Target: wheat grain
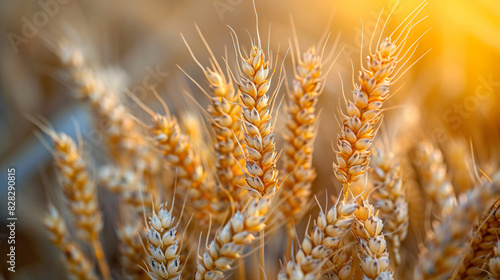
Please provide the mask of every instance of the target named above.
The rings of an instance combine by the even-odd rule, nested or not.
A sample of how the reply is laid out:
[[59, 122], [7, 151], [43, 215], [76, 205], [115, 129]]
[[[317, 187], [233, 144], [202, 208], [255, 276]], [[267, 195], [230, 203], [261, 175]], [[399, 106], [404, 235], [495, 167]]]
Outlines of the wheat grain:
[[372, 197], [373, 205], [380, 211], [379, 216], [384, 222], [384, 230], [390, 246], [391, 254], [391, 260], [394, 260], [394, 263], [397, 267], [401, 262], [399, 250], [401, 246], [401, 242], [406, 238], [409, 221], [408, 210], [408, 205], [403, 187], [402, 178], [400, 171], [399, 162], [395, 160], [392, 154], [387, 153], [380, 149], [376, 149], [372, 155], [371, 166], [371, 172], [373, 176], [374, 186], [374, 191]]
[[500, 241], [497, 241], [493, 249], [493, 255], [491, 259], [489, 260], [488, 265], [488, 271], [489, 275], [488, 279], [494, 280], [495, 279], [500, 279]]
[[128, 224], [121, 226], [118, 230], [117, 235], [120, 241], [120, 248], [119, 246], [120, 258], [121, 264], [124, 270], [124, 279], [137, 280], [141, 280], [146, 279], [147, 275], [143, 269], [139, 264], [140, 264], [145, 257], [143, 246], [143, 243], [140, 236], [141, 224], [136, 222], [136, 224]]

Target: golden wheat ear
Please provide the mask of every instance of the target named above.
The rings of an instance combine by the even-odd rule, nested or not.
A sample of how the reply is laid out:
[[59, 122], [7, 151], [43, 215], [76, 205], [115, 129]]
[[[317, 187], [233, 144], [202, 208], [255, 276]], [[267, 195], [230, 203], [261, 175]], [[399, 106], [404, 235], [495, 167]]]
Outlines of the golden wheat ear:
[[63, 261], [68, 273], [68, 276], [77, 279], [94, 280], [98, 279], [93, 269], [93, 265], [89, 259], [84, 254], [79, 246], [75, 242], [70, 241], [70, 237], [64, 220], [59, 213], [59, 211], [53, 205], [49, 205], [49, 211], [45, 216], [42, 221], [49, 234], [50, 241], [61, 251]]
[[485, 182], [466, 194], [467, 199], [461, 202], [454, 208], [446, 219], [434, 229], [434, 234], [427, 241], [425, 245], [425, 249], [416, 266], [414, 275], [415, 279], [447, 279], [451, 277], [454, 269], [459, 263], [460, 259], [460, 255], [467, 246], [467, 241], [471, 237], [473, 227], [478, 217], [484, 214], [492, 203], [494, 199], [500, 197], [500, 172], [492, 176], [492, 181]]
[[406, 238], [409, 222], [408, 207], [399, 162], [392, 154], [376, 148], [372, 155], [370, 170], [374, 184], [374, 190], [371, 197], [372, 204], [379, 210], [379, 216], [384, 222], [384, 226], [385, 236], [389, 244], [389, 248], [391, 252], [391, 260], [397, 268], [401, 262], [400, 250], [401, 242]]
[[347, 197], [350, 184], [359, 181], [369, 167], [369, 159], [373, 146], [373, 142], [382, 118], [382, 105], [390, 96], [390, 88], [404, 72], [400, 75], [400, 70], [405, 67], [406, 62], [397, 68], [403, 59], [411, 59], [406, 57], [410, 50], [415, 50], [418, 40], [407, 48], [405, 46], [409, 32], [421, 21], [413, 22], [425, 5], [423, 1], [403, 22], [404, 26], [401, 30], [395, 29], [400, 33], [394, 40], [393, 35], [381, 40], [385, 25], [382, 29], [374, 54], [371, 50], [372, 38], [365, 66], [361, 60], [361, 69], [358, 76], [358, 82], [354, 86], [352, 100], [346, 100], [346, 113], [341, 114], [341, 132], [338, 136], [337, 145], [337, 162], [333, 164], [334, 173], [343, 186], [344, 196]]

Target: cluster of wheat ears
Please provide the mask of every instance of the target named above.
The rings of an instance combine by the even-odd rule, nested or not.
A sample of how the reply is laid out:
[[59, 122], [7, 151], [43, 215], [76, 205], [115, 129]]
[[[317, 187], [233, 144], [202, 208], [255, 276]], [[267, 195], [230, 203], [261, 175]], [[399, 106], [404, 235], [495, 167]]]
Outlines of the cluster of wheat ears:
[[[389, 36], [384, 24], [378, 26], [380, 36], [373, 36], [350, 95], [343, 95], [345, 106], [338, 115], [339, 133], [335, 143], [334, 175], [343, 186], [342, 191], [332, 198], [332, 205], [317, 206], [311, 187], [316, 175], [312, 159], [319, 118], [316, 106], [336, 55], [324, 56], [325, 38], [302, 54], [296, 41], [289, 53], [294, 66], [292, 79], [285, 79], [284, 66], [263, 47], [258, 30], [249, 50], [241, 47], [236, 33], [232, 32], [236, 67], [230, 67], [229, 58], [217, 59], [199, 29], [199, 33], [209, 53], [209, 65], [202, 65], [185, 40], [188, 49], [204, 75], [205, 81], [191, 79], [210, 101], [210, 106], [204, 110], [209, 127], [205, 142], [185, 131], [157, 92], [150, 89], [164, 108], [164, 113], [155, 112], [128, 91], [128, 96], [152, 117], [148, 123], [133, 116], [114, 87], [101, 77], [80, 46], [67, 38], [50, 42], [50, 46], [58, 56], [74, 86], [77, 97], [88, 104], [94, 116], [107, 124], [102, 130], [110, 163], [93, 170], [82, 150], [82, 142], [54, 130], [46, 123], [35, 121], [53, 141], [53, 154], [61, 188], [62, 205], [51, 206], [43, 221], [52, 242], [61, 253], [68, 277], [75, 279], [112, 279], [114, 271], [121, 271], [115, 276], [127, 279], [220, 279], [228, 277], [259, 279], [404, 279], [471, 279], [500, 277], [499, 209], [500, 175], [486, 176], [461, 199], [457, 199], [439, 148], [426, 140], [411, 150], [422, 196], [427, 198], [433, 213], [425, 240], [421, 240], [419, 258], [412, 262], [405, 261], [407, 234], [412, 227], [409, 184], [403, 179], [399, 156], [378, 141], [385, 103], [390, 96], [393, 85], [416, 60], [412, 57], [420, 38], [410, 43], [409, 34], [421, 19], [419, 15], [426, 2], [418, 6]], [[119, 245], [120, 261], [110, 269], [102, 236], [104, 201], [97, 196], [99, 187], [115, 195], [118, 217], [113, 220]], [[281, 234], [286, 252], [277, 260], [266, 259], [266, 236]], [[319, 214], [310, 218], [305, 235], [297, 232], [295, 226], [310, 207], [321, 207]], [[277, 147], [274, 130], [277, 125], [283, 126], [283, 145]], [[266, 274], [265, 265], [281, 265], [279, 275]], [[282, 102], [284, 109], [284, 124], [275, 122]], [[366, 191], [353, 193], [352, 184], [361, 184]], [[258, 263], [245, 262], [247, 256], [256, 256]]]

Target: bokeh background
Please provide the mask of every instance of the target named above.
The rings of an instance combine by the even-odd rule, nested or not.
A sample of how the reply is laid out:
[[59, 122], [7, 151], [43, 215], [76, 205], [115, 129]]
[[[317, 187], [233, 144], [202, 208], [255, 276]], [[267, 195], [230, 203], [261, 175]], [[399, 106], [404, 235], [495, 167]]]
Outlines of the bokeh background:
[[[207, 53], [195, 29], [197, 23], [218, 57], [223, 56], [227, 47], [229, 65], [234, 63], [234, 51], [229, 26], [235, 30], [241, 43], [249, 47], [249, 34], [255, 35], [255, 17], [251, 0], [237, 0], [176, 1], [170, 0], [92, 0], [40, 1], [3, 1], [0, 5], [0, 28], [2, 32], [0, 43], [0, 215], [0, 269], [7, 279], [55, 279], [62, 275], [57, 253], [49, 243], [40, 221], [48, 202], [56, 198], [53, 192], [57, 185], [49, 151], [35, 134], [36, 128], [25, 116], [44, 116], [58, 129], [72, 135], [80, 129], [97, 166], [101, 149], [93, 137], [95, 123], [86, 106], [73, 98], [70, 83], [64, 79], [55, 55], [47, 46], [47, 41], [64, 34], [78, 34], [81, 41], [108, 75], [112, 75], [119, 85], [141, 94], [143, 79], [156, 70], [157, 88], [172, 109], [182, 119], [187, 113], [203, 116], [184, 92], [190, 92], [200, 104], [205, 105], [208, 101], [180, 70], [179, 66], [196, 79], [202, 79], [202, 73], [191, 57], [181, 38], [182, 33], [201, 62], [208, 63]], [[428, 139], [443, 149], [457, 189], [464, 190], [472, 187], [471, 170], [481, 168], [487, 175], [498, 169], [500, 130], [500, 2], [496, 0], [430, 0], [419, 18], [428, 17], [411, 30], [409, 42], [413, 41], [427, 31], [407, 66], [421, 58], [396, 84], [397, 93], [389, 100], [382, 128], [384, 139], [395, 151], [404, 153], [415, 140]], [[384, 22], [396, 1], [376, 1], [360, 0], [346, 1], [318, 0], [274, 1], [254, 0], [258, 11], [260, 33], [266, 45], [283, 59], [293, 35], [290, 17], [294, 20], [301, 51], [317, 43], [324, 33], [332, 33], [326, 52], [331, 51], [335, 37], [340, 36], [335, 54], [343, 50], [331, 71], [319, 104], [322, 111], [314, 161], [318, 172], [314, 188], [319, 197], [336, 194], [339, 188], [331, 170], [334, 153], [331, 147], [337, 135], [336, 116], [341, 98], [341, 76], [347, 95], [352, 88], [351, 77], [359, 68], [360, 48], [367, 47], [380, 13]], [[6, 239], [6, 175], [8, 166], [17, 168], [17, 261], [15, 274], [7, 273], [5, 265]], [[386, 30], [393, 30], [421, 1], [401, 0], [387, 24]], [[159, 110], [159, 104], [149, 93], [142, 97], [148, 106]], [[116, 245], [110, 241], [106, 246], [111, 260], [116, 262]], [[107, 213], [106, 236], [113, 236], [112, 214]], [[49, 14], [42, 3], [56, 3], [57, 9]], [[289, 55], [283, 62], [291, 78], [291, 63]], [[146, 115], [131, 104], [134, 114], [141, 119]], [[275, 270], [269, 265], [269, 275], [276, 275], [279, 265], [276, 261]], [[47, 19], [36, 16], [45, 11]], [[26, 27], [31, 24], [35, 25], [35, 31]]]

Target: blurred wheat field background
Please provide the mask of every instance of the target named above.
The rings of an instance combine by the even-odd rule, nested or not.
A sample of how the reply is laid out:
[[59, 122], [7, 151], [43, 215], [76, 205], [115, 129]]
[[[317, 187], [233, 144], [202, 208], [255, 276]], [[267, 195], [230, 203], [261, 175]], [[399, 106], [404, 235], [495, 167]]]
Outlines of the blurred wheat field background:
[[[1, 268], [4, 279], [70, 279], [60, 249], [67, 253], [73, 269], [84, 272], [80, 279], [107, 279], [103, 262], [109, 266], [111, 279], [148, 279], [143, 269], [154, 270], [151, 259], [177, 272], [159, 279], [192, 279], [212, 263], [203, 253], [212, 240], [221, 246], [224, 224], [231, 224], [231, 234], [248, 231], [257, 238], [249, 246], [234, 246], [244, 258], [234, 255], [219, 262], [214, 271], [224, 271], [224, 277], [233, 279], [376, 279], [362, 263], [377, 263], [381, 279], [495, 279], [499, 261], [498, 226], [500, 115], [499, 111], [500, 71], [500, 3], [496, 1], [428, 1], [413, 23], [425, 18], [410, 31], [404, 50], [410, 49], [411, 57], [390, 87], [390, 98], [382, 100], [381, 121], [373, 120], [372, 161], [357, 182], [342, 184], [337, 140], [346, 136], [339, 109], [348, 114], [344, 97], [352, 101], [361, 59], [365, 66], [371, 37], [377, 39], [382, 25], [387, 21], [383, 38], [397, 28], [423, 1], [255, 1], [263, 52], [276, 68], [268, 96], [274, 92], [283, 65], [285, 79], [269, 105], [273, 110], [269, 120], [262, 109], [259, 113], [258, 135], [265, 136], [268, 122], [276, 138], [263, 147], [242, 136], [253, 132], [252, 117], [234, 113], [229, 131], [212, 124], [206, 115], [219, 109], [190, 78], [211, 94], [220, 81], [208, 79], [190, 54], [190, 50], [203, 66], [210, 66], [210, 55], [197, 30], [198, 26], [221, 67], [222, 73], [235, 89], [240, 76], [249, 76], [235, 52], [235, 38], [249, 56], [256, 36], [256, 18], [252, 1], [126, 1], [20, 1], [2, 2], [0, 21], [4, 36], [0, 43], [1, 64], [0, 145], [2, 181], [7, 183], [7, 169], [15, 166], [17, 173], [16, 273], [7, 271], [7, 198], [2, 198]], [[294, 91], [294, 27], [302, 54], [330, 33], [323, 57], [320, 44], [315, 50], [323, 64], [318, 83], [324, 87], [313, 108], [312, 152], [287, 150], [290, 115], [288, 91]], [[301, 256], [318, 254], [328, 242], [323, 240], [329, 231], [321, 224], [323, 211], [328, 224], [336, 214], [335, 234], [341, 232], [322, 262], [301, 263]], [[280, 171], [278, 178], [266, 182], [264, 188], [252, 196], [234, 186], [248, 184], [248, 176], [262, 180], [275, 169]], [[104, 81], [110, 97], [78, 98], [93, 79]], [[240, 105], [252, 112], [252, 102], [239, 99], [246, 91], [240, 87], [237, 94], [218, 101], [239, 111]], [[65, 219], [69, 233], [54, 247], [46, 230], [62, 233], [60, 221]], [[131, 133], [117, 139], [102, 127], [113, 127], [114, 120]], [[304, 201], [282, 209], [290, 194], [303, 188]], [[236, 143], [222, 163], [220, 146], [227, 138]], [[39, 130], [40, 122], [66, 134], [69, 138]], [[389, 249], [370, 254], [374, 242], [386, 243]], [[167, 116], [151, 85], [165, 101], [172, 116]], [[155, 241], [153, 231], [172, 236], [172, 240]], [[362, 230], [381, 224], [385, 226], [373, 236]], [[269, 164], [252, 158], [253, 150], [268, 157]], [[106, 112], [121, 112], [121, 104], [126, 112], [115, 119], [106, 117]], [[250, 218], [257, 225], [240, 229], [237, 225]], [[296, 159], [303, 159], [304, 172], [294, 169]], [[178, 139], [165, 131], [184, 133], [190, 137]], [[160, 116], [152, 117], [141, 107], [142, 103]], [[195, 159], [188, 164], [168, 156]], [[77, 250], [90, 262], [86, 266], [76, 254]], [[220, 165], [227, 164], [233, 173], [224, 173]], [[399, 223], [388, 222], [397, 210]], [[166, 249], [176, 247], [172, 256], [165, 257]], [[229, 270], [221, 263], [235, 259]], [[90, 74], [82, 70], [81, 64], [94, 70]], [[258, 71], [264, 63], [249, 64]], [[105, 261], [93, 255], [102, 250]], [[239, 207], [244, 218], [233, 214]], [[81, 49], [83, 60], [74, 58]], [[312, 253], [319, 240], [323, 246]], [[297, 271], [310, 271], [309, 278]], [[418, 39], [418, 49], [409, 48]], [[2, 182], [2, 197], [8, 187]], [[342, 200], [346, 185], [348, 198]], [[239, 125], [242, 118], [250, 124]], [[27, 24], [35, 27], [27, 33]], [[135, 257], [139, 262], [126, 263]]]

